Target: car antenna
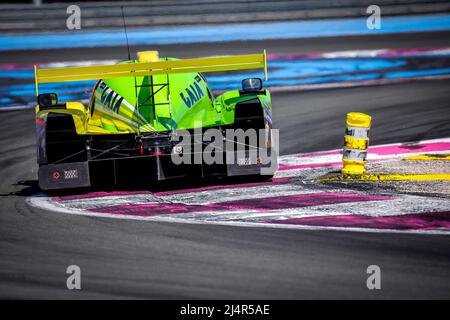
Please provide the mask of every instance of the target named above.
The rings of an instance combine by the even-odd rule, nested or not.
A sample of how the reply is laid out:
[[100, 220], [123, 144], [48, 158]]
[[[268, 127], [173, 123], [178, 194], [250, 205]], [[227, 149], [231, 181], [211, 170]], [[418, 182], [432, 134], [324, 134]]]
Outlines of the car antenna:
[[[128, 57], [128, 61], [132, 60], [131, 59], [130, 49], [128, 40], [126, 24], [125, 19], [124, 11], [124, 7], [122, 6], [121, 5], [121, 10], [123, 22], [124, 29], [127, 47]], [[134, 78], [135, 90], [136, 104], [137, 110], [139, 107], [138, 95], [137, 90], [137, 81], [135, 76]], [[138, 133], [139, 135], [140, 128], [138, 129]], [[133, 63], [136, 63], [134, 60]]]
[[121, 6], [121, 10], [123, 22], [124, 29], [126, 41], [128, 54], [128, 60], [131, 60], [131, 57], [129, 45], [127, 33], [126, 23], [125, 21], [124, 8], [125, 7]]

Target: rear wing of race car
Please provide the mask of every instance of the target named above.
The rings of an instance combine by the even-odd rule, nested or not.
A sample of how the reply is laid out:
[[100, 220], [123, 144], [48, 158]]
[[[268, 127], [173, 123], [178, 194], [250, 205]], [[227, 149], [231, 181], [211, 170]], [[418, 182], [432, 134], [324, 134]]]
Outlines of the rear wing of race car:
[[36, 95], [38, 95], [38, 85], [44, 83], [67, 82], [126, 77], [149, 76], [153, 75], [198, 72], [209, 72], [226, 71], [264, 68], [265, 79], [267, 80], [267, 59], [266, 50], [261, 54], [227, 56], [220, 56], [178, 60], [160, 61], [145, 63], [123, 64], [97, 66], [75, 67], [48, 69], [38, 69], [34, 66], [35, 76]]

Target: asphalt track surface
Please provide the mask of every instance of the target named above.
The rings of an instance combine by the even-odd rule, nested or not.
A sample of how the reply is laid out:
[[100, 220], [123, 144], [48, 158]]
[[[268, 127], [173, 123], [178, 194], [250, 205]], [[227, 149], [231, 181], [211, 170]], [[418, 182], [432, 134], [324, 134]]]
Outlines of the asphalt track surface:
[[[33, 110], [1, 112], [0, 117], [0, 177], [0, 298], [151, 298], [160, 299], [183, 298], [241, 299], [388, 298], [450, 298], [450, 237], [439, 235], [396, 234], [254, 228], [120, 220], [60, 214], [29, 207], [25, 202], [26, 197], [38, 191], [36, 180], [37, 171], [35, 151]], [[347, 112], [356, 110], [372, 114], [374, 125], [371, 135], [373, 144], [429, 139], [450, 136], [450, 80], [433, 80], [392, 85], [291, 93], [275, 93], [273, 97], [275, 124], [280, 129], [282, 154], [332, 149], [341, 147], [344, 120]], [[244, 52], [271, 46], [274, 52], [289, 52], [351, 49], [407, 47], [433, 47], [448, 46], [450, 39], [439, 33], [423, 35], [397, 36], [365, 39], [336, 39], [325, 42], [288, 42], [253, 43], [237, 51]], [[73, 264], [80, 265], [82, 272], [82, 291], [66, 290], [66, 267]], [[382, 290], [368, 290], [366, 286], [366, 268], [373, 264], [380, 265], [382, 272]], [[39, 61], [63, 60], [84, 58], [73, 50], [63, 59], [56, 51], [39, 51]], [[199, 55], [226, 48], [212, 49], [213, 45], [188, 46], [182, 54]], [[0, 53], [1, 61], [29, 61], [31, 53]], [[111, 55], [102, 58], [116, 58], [117, 52], [111, 49]], [[165, 47], [160, 49], [168, 51], [177, 49]]]

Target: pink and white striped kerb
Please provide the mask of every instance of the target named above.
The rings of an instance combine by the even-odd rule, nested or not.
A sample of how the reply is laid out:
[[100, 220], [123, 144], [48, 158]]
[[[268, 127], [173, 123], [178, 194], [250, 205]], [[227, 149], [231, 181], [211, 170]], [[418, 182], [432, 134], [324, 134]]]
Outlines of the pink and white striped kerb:
[[[176, 189], [162, 192], [134, 191], [99, 192], [59, 197], [51, 197], [41, 194], [28, 198], [28, 203], [34, 206], [57, 212], [102, 217], [185, 223], [216, 224], [280, 228], [323, 229], [381, 232], [404, 232], [450, 234], [450, 198], [441, 198], [402, 194], [379, 194], [333, 187], [326, 188], [307, 182], [341, 165], [341, 150], [284, 156], [280, 158], [280, 168], [272, 182], [256, 183], [212, 185], [186, 189]], [[406, 156], [427, 153], [450, 153], [450, 138], [418, 142], [375, 146], [369, 148], [369, 159], [373, 161], [385, 161]]]

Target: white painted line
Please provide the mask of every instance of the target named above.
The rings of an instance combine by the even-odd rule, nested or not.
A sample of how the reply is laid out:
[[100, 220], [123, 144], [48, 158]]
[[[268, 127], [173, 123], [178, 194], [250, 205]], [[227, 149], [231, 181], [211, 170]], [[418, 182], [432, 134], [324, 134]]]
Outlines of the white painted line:
[[[334, 227], [309, 226], [297, 225], [278, 224], [246, 222], [222, 222], [210, 221], [206, 222], [202, 221], [188, 220], [166, 217], [158, 217], [124, 216], [102, 213], [89, 213], [79, 210], [65, 210], [63, 209], [58, 211], [63, 212], [68, 214], [79, 215], [102, 218], [108, 218], [132, 220], [175, 223], [201, 225], [211, 225], [235, 227], [269, 228], [276, 229], [308, 230], [313, 231], [317, 231], [326, 230], [330, 231], [353, 232], [378, 233], [407, 234], [443, 235], [450, 235], [450, 229], [422, 230], [403, 230], [385, 229]], [[54, 207], [47, 203], [43, 203], [36, 199], [39, 197], [27, 197], [27, 203], [36, 208], [45, 209], [49, 211], [58, 212]]]

